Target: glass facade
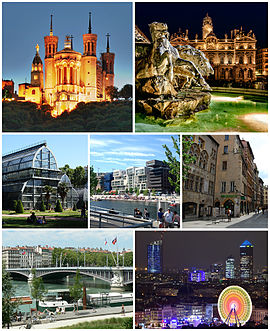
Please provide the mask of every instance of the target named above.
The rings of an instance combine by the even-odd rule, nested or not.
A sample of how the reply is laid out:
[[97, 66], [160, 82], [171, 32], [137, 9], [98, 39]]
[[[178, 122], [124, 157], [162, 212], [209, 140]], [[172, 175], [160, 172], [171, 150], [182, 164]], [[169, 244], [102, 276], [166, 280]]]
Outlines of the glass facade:
[[51, 186], [54, 190], [50, 193], [49, 202], [54, 209], [57, 199], [61, 200], [57, 189], [59, 182], [65, 182], [69, 188], [64, 204], [64, 208], [72, 208], [74, 203], [78, 201], [78, 193], [73, 189], [69, 179], [66, 175], [62, 175], [60, 170], [58, 168], [56, 160], [53, 154], [47, 146], [46, 142], [44, 142], [3, 156], [2, 162], [3, 194], [3, 209], [9, 209], [13, 200], [21, 200], [25, 209], [39, 209], [42, 199], [46, 205], [48, 197], [44, 188], [46, 185]]
[[253, 246], [250, 242], [246, 240], [240, 247], [240, 278], [243, 279], [252, 279], [253, 277]]
[[147, 253], [148, 259], [148, 263], [147, 267], [148, 273], [162, 273], [162, 241], [160, 240], [161, 241], [156, 241], [148, 245], [148, 249]]

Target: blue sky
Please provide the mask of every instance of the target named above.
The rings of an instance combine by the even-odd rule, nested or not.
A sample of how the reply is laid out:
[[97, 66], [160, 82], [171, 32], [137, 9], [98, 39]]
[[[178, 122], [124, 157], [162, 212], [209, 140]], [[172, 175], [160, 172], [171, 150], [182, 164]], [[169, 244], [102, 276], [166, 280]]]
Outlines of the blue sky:
[[97, 57], [100, 58], [100, 53], [106, 51], [106, 34], [110, 33], [110, 44], [111, 52], [115, 53], [115, 86], [121, 88], [123, 85], [132, 83], [132, 3], [120, 3], [74, 2], [62, 2], [57, 3], [53, 2], [40, 3], [32, 2], [26, 3], [22, 2], [6, 3], [3, 3], [3, 70], [2, 75], [4, 79], [13, 79], [15, 82], [15, 89], [17, 89], [17, 84], [25, 82], [25, 78], [30, 82], [31, 66], [36, 51], [35, 47], [38, 42], [40, 49], [40, 55], [44, 65], [44, 36], [49, 35], [50, 29], [50, 15], [53, 14], [53, 29], [54, 35], [59, 37], [58, 46], [58, 51], [64, 49], [64, 42], [66, 34], [71, 34], [74, 36], [73, 43], [73, 49], [82, 53], [83, 49], [82, 35], [88, 32], [88, 13], [92, 11], [92, 33], [97, 34]]
[[156, 159], [161, 161], [166, 160], [166, 156], [164, 152], [165, 151], [162, 145], [165, 144], [172, 150], [172, 142], [171, 135], [96, 135], [90, 135], [90, 165], [93, 166], [96, 172], [109, 172], [118, 169], [125, 169], [131, 166], [145, 166], [146, 161]]
[[[76, 247], [104, 248], [111, 250], [116, 250], [118, 245], [118, 250], [127, 249], [133, 249], [133, 231], [129, 230], [105, 230], [99, 229], [98, 231], [94, 230], [84, 231], [86, 230], [47, 230], [44, 229], [40, 230], [2, 230], [2, 246], [31, 245], [45, 245], [59, 247], [69, 247], [67, 246]], [[112, 240], [117, 236], [117, 245], [113, 245]], [[105, 238], [109, 242], [105, 247]]]
[[23, 148], [36, 143], [46, 140], [48, 146], [53, 153], [56, 159], [58, 167], [62, 167], [66, 164], [69, 164], [72, 169], [78, 166], [87, 166], [88, 162], [88, 135], [79, 135], [75, 134], [71, 135], [67, 135], [63, 134], [59, 135], [30, 135], [26, 134], [20, 135], [6, 135], [4, 134], [2, 138], [2, 152], [3, 154], [11, 152], [18, 149]]

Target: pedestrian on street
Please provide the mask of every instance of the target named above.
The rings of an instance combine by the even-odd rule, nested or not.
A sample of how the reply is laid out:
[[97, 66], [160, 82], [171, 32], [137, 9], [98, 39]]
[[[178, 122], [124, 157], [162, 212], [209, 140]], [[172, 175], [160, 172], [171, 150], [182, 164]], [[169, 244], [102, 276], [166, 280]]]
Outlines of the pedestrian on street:
[[231, 211], [229, 208], [227, 212], [228, 222], [231, 222]]
[[144, 208], [144, 217], [145, 219], [149, 219], [150, 214], [149, 213], [147, 209], [148, 208]]
[[177, 213], [177, 211], [174, 211], [173, 214], [174, 214], [173, 219], [173, 224], [176, 223], [177, 223], [177, 227], [180, 228], [180, 217]]
[[157, 219], [159, 222], [159, 228], [164, 228], [164, 213], [162, 208], [159, 208], [159, 210], [157, 214]]
[[174, 227], [173, 220], [173, 214], [170, 209], [169, 207], [168, 210], [164, 213], [165, 227], [166, 228], [172, 228]]
[[125, 315], [125, 308], [123, 303], [122, 306], [121, 310], [123, 315]]

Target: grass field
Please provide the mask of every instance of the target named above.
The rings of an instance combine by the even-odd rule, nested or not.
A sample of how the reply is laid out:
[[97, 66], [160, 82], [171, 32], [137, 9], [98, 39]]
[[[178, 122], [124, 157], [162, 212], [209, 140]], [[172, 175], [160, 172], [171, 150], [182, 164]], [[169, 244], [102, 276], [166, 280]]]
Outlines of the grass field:
[[30, 224], [26, 223], [27, 218], [33, 211], [27, 211], [23, 214], [17, 214], [13, 211], [2, 210], [2, 216], [3, 228], [13, 228], [17, 227], [22, 228], [83, 228], [87, 227], [88, 223], [87, 218], [82, 220], [80, 211], [66, 210], [62, 212], [46, 211], [47, 212], [34, 211], [37, 217], [45, 216], [46, 220], [46, 224]]
[[132, 329], [133, 319], [128, 317], [125, 317], [121, 318], [112, 318], [108, 319], [89, 322], [80, 323], [69, 326], [67, 326], [59, 328], [60, 329]]

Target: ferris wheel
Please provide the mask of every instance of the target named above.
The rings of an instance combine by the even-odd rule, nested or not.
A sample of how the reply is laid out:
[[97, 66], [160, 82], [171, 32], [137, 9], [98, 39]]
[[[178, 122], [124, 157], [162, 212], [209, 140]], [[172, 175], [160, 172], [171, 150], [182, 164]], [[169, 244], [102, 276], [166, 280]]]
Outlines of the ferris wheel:
[[250, 297], [248, 293], [242, 287], [238, 286], [229, 286], [222, 291], [219, 297], [218, 302], [218, 311], [221, 318], [224, 323], [228, 325], [232, 325], [243, 326], [250, 318], [252, 311], [252, 302]]

